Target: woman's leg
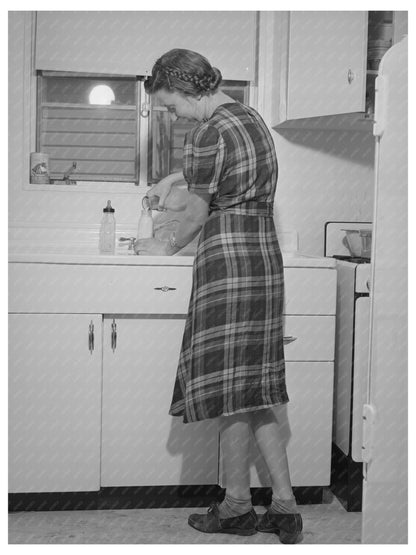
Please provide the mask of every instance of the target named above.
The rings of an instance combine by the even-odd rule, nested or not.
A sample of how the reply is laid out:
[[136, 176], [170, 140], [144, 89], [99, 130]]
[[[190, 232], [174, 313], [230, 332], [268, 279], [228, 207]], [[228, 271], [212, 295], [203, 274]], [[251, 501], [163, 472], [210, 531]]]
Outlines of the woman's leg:
[[250, 434], [250, 420], [249, 413], [239, 413], [228, 416], [222, 416], [220, 422], [222, 459], [224, 467], [226, 486], [226, 493], [236, 499], [251, 499], [250, 488], [249, 454]]
[[253, 509], [251, 500], [248, 457], [249, 453], [250, 429], [249, 418], [246, 413], [227, 416], [221, 416], [220, 421], [222, 458], [225, 476], [226, 496], [221, 504], [214, 503], [210, 508], [207, 515], [191, 514], [188, 520], [189, 525], [200, 531], [214, 533], [219, 532], [243, 535], [251, 535], [256, 533], [257, 517]]
[[271, 477], [274, 497], [286, 500], [293, 499], [293, 495], [286, 451], [281, 431], [281, 426], [276, 417], [275, 412], [270, 408], [250, 412], [250, 423], [258, 446], [268, 468]]
[[282, 543], [287, 544], [299, 543], [302, 539], [302, 518], [297, 509], [296, 502], [292, 489], [285, 444], [282, 436], [281, 425], [272, 409], [262, 409], [251, 413], [251, 426], [259, 448], [267, 464], [272, 481], [273, 493], [271, 506], [262, 516], [257, 525], [257, 531], [277, 533]]

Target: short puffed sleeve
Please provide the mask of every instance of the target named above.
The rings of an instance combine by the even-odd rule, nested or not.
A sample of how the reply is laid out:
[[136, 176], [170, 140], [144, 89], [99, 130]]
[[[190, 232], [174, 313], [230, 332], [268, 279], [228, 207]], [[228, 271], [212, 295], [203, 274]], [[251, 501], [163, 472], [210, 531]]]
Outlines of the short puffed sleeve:
[[208, 125], [202, 125], [191, 130], [187, 135], [185, 140], [183, 156], [183, 173], [188, 185], [189, 192], [202, 192], [214, 194], [218, 191], [218, 187], [223, 171], [225, 156], [225, 145], [224, 141], [216, 127]]

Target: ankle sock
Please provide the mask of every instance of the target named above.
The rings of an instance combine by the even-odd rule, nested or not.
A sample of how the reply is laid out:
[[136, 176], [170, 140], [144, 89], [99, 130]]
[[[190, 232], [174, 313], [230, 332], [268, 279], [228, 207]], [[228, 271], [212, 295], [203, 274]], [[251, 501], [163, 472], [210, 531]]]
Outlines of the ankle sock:
[[272, 498], [272, 503], [270, 507], [270, 511], [274, 513], [298, 513], [296, 502], [296, 500], [294, 496], [288, 499], [281, 499], [277, 497], [273, 493]]
[[226, 494], [224, 500], [219, 506], [219, 515], [221, 519], [230, 518], [250, 512], [252, 508], [252, 503], [251, 498], [245, 499], [239, 499], [235, 498], [228, 494]]

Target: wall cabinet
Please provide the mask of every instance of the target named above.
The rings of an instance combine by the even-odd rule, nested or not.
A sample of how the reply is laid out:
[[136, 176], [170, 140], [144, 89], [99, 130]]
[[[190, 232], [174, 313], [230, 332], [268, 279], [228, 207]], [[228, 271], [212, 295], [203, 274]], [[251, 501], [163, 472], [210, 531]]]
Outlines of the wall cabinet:
[[99, 489], [100, 485], [101, 380], [101, 314], [9, 314], [9, 491], [14, 493], [25, 492], [45, 492], [90, 491]]
[[[280, 85], [275, 85], [277, 98], [272, 119], [272, 127], [305, 127], [340, 128], [352, 126], [357, 129], [371, 129], [373, 106], [374, 82], [377, 71], [373, 69], [367, 70], [367, 56], [374, 58], [374, 46], [368, 51], [368, 11], [333, 11], [313, 12], [301, 11], [275, 14], [275, 25], [273, 31], [275, 36], [277, 56], [274, 79]], [[391, 24], [388, 31], [389, 36], [382, 36], [395, 43], [407, 32], [407, 12], [373, 12], [381, 14], [391, 14]]]
[[202, 484], [216, 484], [218, 479], [218, 433], [216, 421], [183, 424], [182, 419], [168, 415], [184, 328], [185, 318], [160, 316], [137, 317], [118, 315], [104, 316], [103, 353], [103, 399], [101, 483], [102, 487], [111, 486]]
[[366, 65], [366, 44], [367, 12], [291, 12], [289, 18], [289, 45], [287, 119], [295, 119], [353, 112], [364, 112]]

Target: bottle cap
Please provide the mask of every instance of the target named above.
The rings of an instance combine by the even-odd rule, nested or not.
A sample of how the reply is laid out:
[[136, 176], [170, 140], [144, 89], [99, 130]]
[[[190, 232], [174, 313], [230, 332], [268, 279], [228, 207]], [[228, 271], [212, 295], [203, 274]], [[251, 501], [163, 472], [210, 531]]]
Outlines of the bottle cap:
[[115, 210], [111, 205], [111, 201], [109, 200], [107, 201], [107, 205], [103, 210], [103, 212], [107, 212], [107, 213], [109, 212], [114, 213], [115, 211]]

